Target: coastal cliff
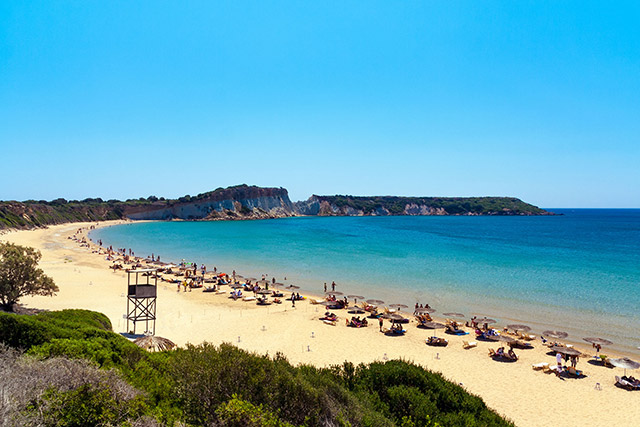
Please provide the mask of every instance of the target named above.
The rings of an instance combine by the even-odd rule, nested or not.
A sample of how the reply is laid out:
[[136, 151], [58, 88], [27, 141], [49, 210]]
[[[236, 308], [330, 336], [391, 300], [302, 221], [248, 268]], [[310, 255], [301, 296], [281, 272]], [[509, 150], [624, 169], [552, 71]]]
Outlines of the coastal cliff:
[[275, 218], [291, 216], [295, 215], [294, 207], [289, 198], [287, 190], [283, 188], [265, 188], [243, 185], [222, 189], [218, 189], [212, 192], [202, 194], [195, 197], [187, 197], [166, 203], [156, 202], [149, 206], [141, 206], [125, 210], [125, 216], [130, 219], [137, 220], [143, 219], [150, 220], [169, 220], [173, 219], [194, 220], [258, 219]]
[[125, 201], [94, 199], [87, 199], [80, 201], [68, 201], [61, 199], [50, 201], [0, 202], [0, 229], [15, 228], [30, 228], [70, 222], [97, 221], [120, 219], [143, 220], [218, 220], [278, 218], [294, 216], [354, 216], [425, 215], [554, 215], [549, 212], [515, 198], [505, 197], [405, 197], [383, 196], [362, 197], [354, 196], [311, 196], [308, 200], [292, 203], [286, 189], [239, 185], [192, 196], [187, 195], [176, 199], [166, 199], [153, 196]]
[[225, 188], [219, 188], [213, 191], [193, 196], [186, 195], [177, 199], [167, 199], [151, 196], [147, 198], [131, 199], [126, 201], [112, 200], [105, 201], [100, 198], [68, 201], [64, 199], [58, 199], [51, 201], [35, 201], [31, 200], [23, 202], [12, 201], [0, 202], [0, 229], [24, 229], [64, 223], [98, 221], [120, 219], [143, 220], [210, 220], [278, 218], [297, 215], [294, 206], [289, 199], [287, 190], [283, 188], [267, 188], [244, 185]]
[[300, 215], [334, 216], [387, 216], [394, 215], [417, 216], [448, 215], [554, 215], [549, 212], [515, 198], [505, 197], [468, 197], [464, 198], [446, 197], [405, 197], [383, 196], [362, 197], [354, 196], [320, 196], [314, 195], [307, 200], [295, 203], [296, 210]]

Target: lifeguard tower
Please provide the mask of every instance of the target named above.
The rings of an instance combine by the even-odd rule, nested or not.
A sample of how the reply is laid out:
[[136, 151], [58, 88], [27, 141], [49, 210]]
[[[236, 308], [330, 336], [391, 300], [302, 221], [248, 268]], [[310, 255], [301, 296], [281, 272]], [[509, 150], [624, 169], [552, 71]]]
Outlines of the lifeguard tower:
[[[137, 322], [145, 322], [145, 332], [154, 336], [155, 333], [157, 287], [157, 269], [140, 269], [127, 271], [128, 280], [127, 307], [127, 332], [130, 332], [129, 326], [129, 322], [133, 321], [133, 332], [135, 335]], [[151, 329], [148, 327], [151, 321]]]

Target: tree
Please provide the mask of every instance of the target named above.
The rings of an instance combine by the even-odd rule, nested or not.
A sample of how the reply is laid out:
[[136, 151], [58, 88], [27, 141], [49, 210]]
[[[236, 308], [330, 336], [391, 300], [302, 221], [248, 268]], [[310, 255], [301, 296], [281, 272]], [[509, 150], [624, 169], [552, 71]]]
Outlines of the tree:
[[45, 275], [42, 269], [38, 268], [38, 263], [41, 258], [41, 253], [34, 248], [26, 247], [10, 243], [0, 243], [0, 305], [5, 309], [11, 311], [15, 303], [23, 296], [32, 295], [52, 296], [59, 290], [52, 278]]

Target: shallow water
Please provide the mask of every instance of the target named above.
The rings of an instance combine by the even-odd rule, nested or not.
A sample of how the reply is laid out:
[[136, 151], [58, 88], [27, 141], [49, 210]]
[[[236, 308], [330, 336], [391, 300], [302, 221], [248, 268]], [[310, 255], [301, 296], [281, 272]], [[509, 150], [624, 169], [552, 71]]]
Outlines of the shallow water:
[[92, 232], [92, 240], [102, 239], [106, 246], [132, 248], [139, 257], [159, 253], [163, 261], [193, 261], [228, 272], [234, 269], [245, 276], [260, 277], [263, 273], [299, 285], [305, 290], [322, 293], [324, 282], [337, 281], [339, 291], [412, 306], [415, 302], [428, 303], [440, 312], [459, 311], [468, 315], [480, 314], [499, 319], [501, 327], [513, 321], [528, 323], [538, 333], [545, 329], [566, 330], [576, 342], [587, 336], [600, 336], [613, 340], [617, 349], [638, 352], [640, 319], [640, 210], [558, 210], [563, 215], [550, 217], [310, 217], [254, 221], [207, 222], [160, 222], [136, 223], [99, 229]]

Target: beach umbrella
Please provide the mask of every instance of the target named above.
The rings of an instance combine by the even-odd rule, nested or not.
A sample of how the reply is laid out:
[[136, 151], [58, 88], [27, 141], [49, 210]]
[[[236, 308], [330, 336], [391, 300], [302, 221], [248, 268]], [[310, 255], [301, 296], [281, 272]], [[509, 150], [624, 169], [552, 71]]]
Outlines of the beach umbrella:
[[364, 296], [356, 295], [348, 295], [347, 297], [349, 298], [360, 299], [360, 300], [364, 299]]
[[284, 286], [284, 284], [279, 282], [275, 282], [277, 283], [273, 284], [273, 286], [277, 287]]
[[440, 329], [446, 328], [446, 325], [438, 322], [435, 322], [431, 321], [433, 322], [428, 322], [421, 324], [425, 327], [430, 329], [434, 329], [434, 336], [436, 336], [436, 334], [435, 330]]
[[379, 305], [384, 304], [384, 301], [377, 299], [370, 299], [365, 301], [369, 304], [375, 305]]
[[624, 369], [624, 374], [626, 377], [626, 369], [629, 369], [634, 370], [640, 368], [640, 363], [639, 363], [628, 358], [625, 357], [623, 358], [608, 359], [614, 366], [619, 367]]
[[427, 322], [422, 324], [425, 328], [434, 329], [439, 329], [446, 328], [446, 325], [438, 322]]
[[484, 318], [475, 319], [475, 321], [479, 324], [490, 324], [498, 322], [494, 319], [483, 317]]
[[582, 353], [578, 350], [574, 348], [570, 347], [554, 346], [549, 349], [557, 353], [565, 354], [571, 356], [582, 356]]
[[247, 281], [256, 281], [257, 279], [252, 277], [250, 278], [246, 278]]
[[300, 287], [296, 285], [291, 284], [285, 287], [288, 289], [300, 289]]
[[324, 293], [327, 295], [343, 295], [343, 293], [338, 291], [328, 291]]
[[424, 307], [420, 307], [416, 309], [415, 308], [415, 313], [419, 313], [417, 314], [424, 313], [432, 313], [436, 311], [435, 309]]
[[151, 351], [159, 351], [170, 350], [176, 347], [176, 344], [168, 339], [151, 335], [146, 335], [133, 341], [135, 344], [144, 349]]
[[364, 314], [365, 312], [366, 311], [358, 307], [355, 307], [348, 310], [348, 313], [353, 314]]
[[270, 283], [266, 280], [260, 280], [256, 282], [256, 283], [260, 285], [264, 285]]
[[498, 341], [510, 343], [517, 341], [513, 338], [508, 336], [502, 335], [492, 335], [487, 337], [488, 340], [498, 342]]
[[614, 343], [606, 339], [593, 337], [587, 337], [589, 338], [584, 338], [583, 337], [584, 341], [594, 344], [605, 345], [610, 345]]
[[257, 293], [263, 295], [267, 295], [272, 293], [272, 291], [266, 289], [262, 289], [257, 292]]
[[455, 312], [446, 312], [448, 313], [443, 313], [444, 316], [451, 317], [457, 317], [462, 318], [466, 317], [464, 314]]
[[406, 308], [404, 309], [408, 308], [408, 306], [404, 304], [390, 304], [389, 307], [399, 309]]
[[394, 313], [385, 313], [382, 317], [391, 321], [394, 322], [405, 320], [406, 319], [402, 316], [398, 314]]
[[558, 339], [563, 339], [568, 337], [568, 333], [562, 331], [546, 330], [547, 331], [543, 331], [542, 335]]
[[531, 327], [527, 326], [528, 325], [516, 324], [509, 324], [511, 325], [507, 325], [507, 328], [517, 331], [521, 331], [528, 332], [531, 330]]

